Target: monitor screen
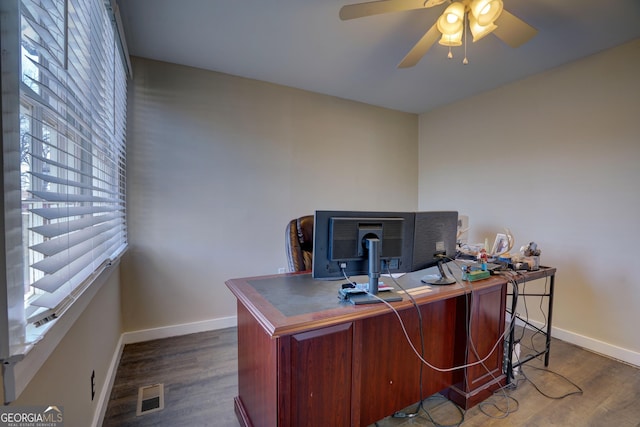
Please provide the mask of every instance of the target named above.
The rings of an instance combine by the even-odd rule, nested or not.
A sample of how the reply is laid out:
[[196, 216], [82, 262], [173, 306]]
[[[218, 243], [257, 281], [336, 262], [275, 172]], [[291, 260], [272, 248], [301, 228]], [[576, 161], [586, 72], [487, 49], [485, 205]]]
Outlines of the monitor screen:
[[414, 213], [406, 212], [333, 211], [316, 211], [314, 221], [314, 242], [312, 272], [314, 278], [327, 280], [344, 278], [345, 275], [350, 276], [367, 275], [369, 271], [368, 258], [367, 239], [373, 238], [377, 240], [380, 263], [378, 270], [383, 274], [389, 271], [393, 273], [410, 271], [412, 260]]

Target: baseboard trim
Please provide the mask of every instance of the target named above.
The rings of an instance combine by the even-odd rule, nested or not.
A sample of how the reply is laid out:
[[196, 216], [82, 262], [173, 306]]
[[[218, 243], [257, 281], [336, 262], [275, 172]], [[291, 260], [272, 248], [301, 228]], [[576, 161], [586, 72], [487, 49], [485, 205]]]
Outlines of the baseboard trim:
[[96, 405], [92, 427], [98, 427], [102, 425], [107, 409], [112, 388], [115, 381], [117, 370], [123, 351], [125, 345], [140, 342], [200, 332], [222, 329], [237, 326], [237, 315], [227, 317], [183, 324], [122, 333], [121, 334], [109, 367], [107, 374], [107, 381], [103, 384], [98, 401]]
[[[551, 336], [553, 337], [572, 344], [601, 355], [612, 358], [631, 365], [640, 368], [640, 353], [629, 349], [624, 348], [589, 337], [570, 331], [552, 326]], [[529, 320], [532, 325], [540, 329], [547, 327], [541, 322]], [[515, 322], [519, 326], [524, 326], [524, 323], [519, 319]], [[507, 323], [511, 319], [507, 313]]]
[[640, 353], [611, 344], [558, 328], [552, 327], [552, 336], [599, 354], [603, 355], [640, 368]]
[[102, 425], [106, 412], [112, 389], [124, 347], [123, 338], [122, 334], [119, 339], [109, 367], [106, 374], [106, 380], [104, 383], [100, 392], [96, 406], [96, 410], [92, 424], [92, 427], [98, 427]]
[[122, 333], [123, 344], [128, 344], [183, 335], [200, 332], [222, 329], [237, 326], [237, 316], [227, 317], [176, 325], [154, 328]]

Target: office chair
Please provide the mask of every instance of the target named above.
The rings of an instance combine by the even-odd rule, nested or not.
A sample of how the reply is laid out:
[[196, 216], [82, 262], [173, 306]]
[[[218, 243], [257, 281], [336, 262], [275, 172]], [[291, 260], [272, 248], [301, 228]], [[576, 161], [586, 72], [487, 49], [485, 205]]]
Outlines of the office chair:
[[285, 245], [289, 272], [312, 271], [313, 234], [314, 226], [314, 215], [307, 215], [291, 220], [286, 228], [286, 236]]

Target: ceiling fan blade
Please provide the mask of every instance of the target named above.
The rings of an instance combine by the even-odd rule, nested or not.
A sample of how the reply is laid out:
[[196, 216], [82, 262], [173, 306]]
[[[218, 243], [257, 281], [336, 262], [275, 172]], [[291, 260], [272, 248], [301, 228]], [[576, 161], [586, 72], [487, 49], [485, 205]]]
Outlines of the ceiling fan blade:
[[534, 28], [519, 18], [510, 13], [504, 10], [495, 22], [497, 27], [493, 32], [498, 38], [511, 47], [516, 48], [524, 44], [536, 35], [538, 31]]
[[402, 61], [398, 64], [398, 68], [408, 68], [416, 65], [440, 36], [440, 32], [435, 23], [414, 46], [407, 54]]
[[339, 15], [341, 20], [346, 20], [386, 13], [418, 9], [425, 7], [425, 0], [379, 0], [369, 2], [347, 5], [343, 6], [340, 10]]

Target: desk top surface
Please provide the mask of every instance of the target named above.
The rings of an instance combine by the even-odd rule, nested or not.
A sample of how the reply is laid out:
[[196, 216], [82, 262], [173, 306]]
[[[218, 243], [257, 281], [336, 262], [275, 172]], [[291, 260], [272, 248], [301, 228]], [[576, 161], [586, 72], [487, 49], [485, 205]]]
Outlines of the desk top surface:
[[[313, 279], [309, 273], [295, 273], [231, 279], [225, 283], [236, 297], [262, 325], [268, 333], [274, 337], [372, 316], [391, 311], [385, 304], [368, 304], [355, 306], [338, 298], [338, 289], [347, 280], [327, 281]], [[436, 267], [406, 274], [394, 280], [389, 277], [381, 277], [380, 281], [392, 287], [404, 300], [390, 304], [399, 311], [413, 305], [407, 293], [411, 294], [419, 305], [467, 294], [472, 291], [505, 284], [509, 279], [498, 275], [474, 282], [462, 281], [459, 269], [453, 264], [450, 268], [459, 283], [444, 286], [426, 285], [419, 280], [424, 276], [438, 273]], [[550, 276], [555, 274], [555, 268], [544, 268], [536, 272], [527, 273], [527, 281]], [[368, 282], [367, 276], [359, 276], [351, 279], [359, 283]]]

